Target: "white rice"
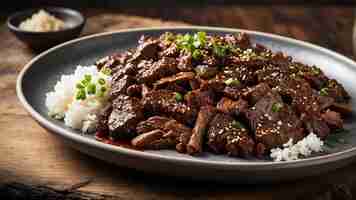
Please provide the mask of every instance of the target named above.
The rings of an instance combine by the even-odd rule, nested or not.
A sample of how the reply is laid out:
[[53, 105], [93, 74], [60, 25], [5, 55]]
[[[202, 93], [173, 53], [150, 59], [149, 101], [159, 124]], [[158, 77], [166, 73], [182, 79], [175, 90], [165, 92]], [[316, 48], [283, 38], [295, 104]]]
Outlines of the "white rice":
[[[84, 132], [90, 132], [94, 131], [97, 121], [97, 115], [101, 108], [103, 108], [107, 103], [109, 87], [111, 81], [111, 77], [104, 74], [97, 70], [96, 66], [78, 66], [73, 74], [66, 75], [62, 75], [60, 79], [56, 84], [53, 91], [47, 93], [45, 103], [48, 109], [49, 115], [57, 119], [64, 119], [65, 125], [72, 128], [81, 130]], [[83, 80], [85, 75], [91, 75], [93, 84], [94, 82], [95, 84], [100, 77], [105, 80], [108, 91], [103, 94], [105, 95], [100, 97], [97, 95], [88, 95], [87, 93], [87, 98], [84, 100], [77, 100], [75, 96], [76, 94], [76, 84], [82, 80]], [[95, 89], [99, 90], [99, 86], [97, 84]]]
[[51, 15], [47, 12], [44, 10], [40, 10], [40, 11], [34, 14], [29, 18], [20, 23], [19, 28], [29, 31], [41, 32], [56, 31], [60, 30], [64, 28], [64, 22], [61, 20]]
[[291, 139], [286, 143], [283, 146], [283, 148], [277, 148], [271, 149], [270, 157], [275, 161], [284, 161], [297, 160], [302, 157], [306, 157], [310, 156], [313, 152], [322, 152], [324, 143], [316, 134], [312, 133], [310, 133], [310, 134], [295, 144], [293, 144], [293, 140]]

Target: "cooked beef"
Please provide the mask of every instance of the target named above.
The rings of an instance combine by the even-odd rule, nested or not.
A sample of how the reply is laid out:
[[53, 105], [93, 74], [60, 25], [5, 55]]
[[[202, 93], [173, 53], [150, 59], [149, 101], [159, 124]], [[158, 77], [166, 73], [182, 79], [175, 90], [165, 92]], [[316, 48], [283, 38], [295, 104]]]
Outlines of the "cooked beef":
[[335, 129], [343, 128], [343, 117], [352, 112], [349, 95], [340, 83], [327, 77], [319, 67], [301, 64], [282, 52], [273, 52], [265, 46], [251, 43], [248, 35], [244, 33], [221, 35], [210, 35], [200, 32], [193, 35], [168, 33], [163, 34], [159, 37], [141, 37], [137, 48], [123, 53], [117, 53], [99, 60], [96, 64], [97, 69], [110, 68], [112, 77], [109, 104], [99, 115], [98, 130], [107, 134], [113, 139], [127, 137], [132, 139], [133, 146], [144, 149], [175, 149], [179, 152], [193, 154], [200, 153], [207, 147], [216, 153], [224, 153], [234, 156], [247, 156], [253, 154], [259, 158], [269, 152], [271, 148], [280, 147], [291, 139], [296, 142], [312, 132], [324, 139]]
[[[168, 139], [168, 136], [175, 146], [177, 151], [181, 152], [185, 152], [186, 150], [186, 145], [187, 145], [192, 133], [190, 128], [187, 127], [175, 120], [170, 118], [158, 116], [153, 116], [144, 121], [141, 122], [137, 125], [136, 130], [139, 135], [156, 130], [160, 130], [165, 132], [164, 136]], [[165, 141], [167, 140], [162, 140]]]
[[135, 130], [137, 124], [144, 118], [143, 114], [143, 110], [141, 105], [139, 99], [123, 95], [118, 95], [115, 99], [112, 104], [112, 111], [109, 117], [107, 122], [109, 130], [110, 137], [114, 139], [129, 137], [128, 138], [132, 137], [136, 135]]
[[247, 99], [250, 103], [252, 105], [253, 105], [259, 100], [267, 94], [267, 93], [272, 91], [270, 87], [265, 83], [261, 83], [255, 86], [250, 88], [246, 88], [244, 92], [242, 94], [243, 98]]
[[185, 101], [186, 101], [188, 106], [198, 108], [203, 106], [214, 105], [216, 101], [216, 94], [211, 90], [207, 90], [203, 91], [199, 90], [192, 90], [184, 96]]
[[193, 66], [192, 62], [192, 58], [191, 54], [188, 54], [184, 55], [178, 58], [178, 64], [177, 66], [180, 71], [192, 71], [194, 69]]
[[329, 135], [331, 131], [326, 121], [320, 116], [312, 115], [308, 115], [303, 113], [301, 116], [301, 120], [303, 121], [304, 125], [309, 133], [314, 133], [320, 137], [320, 138], [324, 139]]
[[334, 103], [329, 107], [333, 110], [340, 113], [340, 114], [345, 115], [346, 115], [346, 116], [351, 114], [352, 112], [352, 105], [349, 103]]
[[346, 91], [342, 85], [335, 80], [333, 79], [332, 79], [328, 81], [326, 89], [326, 94], [324, 95], [334, 98], [336, 102], [341, 103], [347, 103], [350, 98], [349, 94]]
[[95, 64], [99, 70], [103, 68], [104, 67], [106, 67], [113, 70], [114, 69], [120, 65], [122, 66], [125, 65], [126, 61], [130, 58], [131, 54], [130, 52], [126, 52], [124, 53], [117, 53], [110, 56], [107, 56], [101, 59], [96, 62], [95, 63]]
[[105, 133], [108, 132], [109, 128], [108, 127], [108, 120], [113, 108], [111, 104], [109, 104], [103, 108], [100, 112], [98, 116], [98, 123], [96, 129], [101, 132]]
[[189, 83], [189, 81], [193, 79], [194, 79], [195, 75], [193, 72], [181, 72], [172, 76], [166, 77], [159, 80], [153, 84], [155, 88], [162, 88], [169, 87], [169, 85], [174, 84], [182, 84], [182, 82], [187, 82], [188, 85]]
[[166, 132], [165, 132], [161, 130], [157, 129], [139, 135], [132, 139], [131, 143], [134, 147], [142, 149], [168, 149], [173, 147], [174, 149], [175, 143], [175, 138], [169, 137]]
[[142, 83], [151, 84], [161, 78], [175, 74], [178, 72], [176, 60], [173, 58], [167, 57], [163, 57], [163, 58], [156, 62], [143, 61], [138, 65], [138, 69], [137, 73], [136, 78], [139, 83]]
[[256, 104], [247, 112], [246, 116], [250, 123], [251, 129], [255, 131], [255, 138], [256, 142], [259, 142], [264, 144], [266, 148], [270, 149], [271, 148], [278, 147], [287, 142], [291, 137], [295, 141], [302, 139], [304, 135], [304, 130], [302, 126], [302, 123], [297, 116], [290, 107], [290, 106], [284, 103], [279, 95], [269, 92], [265, 96], [258, 100]]
[[217, 109], [221, 112], [234, 116], [238, 116], [242, 113], [246, 113], [248, 109], [248, 102], [242, 99], [237, 100], [239, 101], [234, 101], [226, 97], [224, 97], [218, 102], [217, 107]]
[[200, 153], [203, 151], [203, 146], [205, 135], [207, 131], [208, 125], [211, 119], [212, 119], [216, 112], [216, 108], [211, 106], [203, 106], [205, 107], [201, 107], [194, 127], [192, 131], [192, 134], [190, 138], [189, 142], [187, 146], [187, 150], [189, 154], [193, 154]]
[[127, 91], [128, 87], [135, 83], [135, 78], [129, 75], [125, 75], [121, 77], [115, 77], [116, 73], [113, 77], [113, 81], [111, 83], [110, 97], [113, 99], [115, 99], [118, 95], [122, 94], [126, 94], [126, 89]]
[[322, 119], [330, 126], [334, 128], [342, 128], [343, 126], [343, 121], [340, 114], [334, 111], [328, 110], [326, 112], [321, 115]]
[[126, 94], [129, 96], [134, 97], [139, 97], [140, 99], [142, 92], [142, 85], [134, 84], [135, 85], [128, 86], [126, 90]]
[[179, 54], [179, 50], [176, 44], [172, 43], [169, 47], [160, 52], [159, 55], [161, 57], [175, 57]]
[[129, 62], [133, 63], [137, 63], [141, 61], [141, 60], [145, 60], [156, 59], [158, 55], [159, 45], [159, 41], [157, 40], [147, 39], [147, 40], [142, 42], [137, 48], [135, 53], [133, 55]]
[[248, 129], [243, 126], [240, 122], [234, 120], [231, 116], [225, 114], [218, 113], [214, 117], [210, 123], [207, 135], [208, 135], [208, 140], [207, 142], [210, 148], [216, 153], [226, 153], [232, 156], [246, 156], [252, 154], [254, 149], [255, 144], [253, 140], [249, 135]]
[[198, 76], [203, 79], [208, 79], [214, 77], [215, 77], [215, 76], [218, 72], [218, 67], [206, 65], [198, 65], [195, 67], [195, 71], [197, 75]]
[[190, 125], [194, 124], [195, 118], [197, 114], [197, 109], [185, 104], [178, 99], [177, 98], [177, 93], [165, 90], [152, 90], [147, 93], [142, 100], [142, 105], [143, 103], [144, 108], [147, 113], [156, 114], [160, 113], [172, 116], [175, 119], [186, 124], [190, 124]]

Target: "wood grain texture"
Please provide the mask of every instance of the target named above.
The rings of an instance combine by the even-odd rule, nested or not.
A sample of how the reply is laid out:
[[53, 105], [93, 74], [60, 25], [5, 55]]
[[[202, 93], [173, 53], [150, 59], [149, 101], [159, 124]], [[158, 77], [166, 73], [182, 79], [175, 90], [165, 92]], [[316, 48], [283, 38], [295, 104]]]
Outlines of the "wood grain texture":
[[[284, 199], [287, 195], [294, 199], [348, 199], [352, 195], [356, 195], [356, 179], [355, 164], [339, 170], [320, 176], [282, 184], [249, 186], [243, 185], [223, 185], [205, 182], [193, 182], [147, 174], [130, 169], [123, 168], [94, 159], [69, 148], [34, 122], [21, 106], [16, 97], [15, 84], [17, 74], [28, 61], [36, 55], [16, 40], [3, 25], [0, 29], [0, 91], [0, 182], [16, 181], [25, 183], [44, 184], [57, 187], [67, 184], [72, 184], [88, 178], [94, 180], [91, 184], [80, 189], [84, 191], [97, 192], [116, 195], [119, 199], [245, 199]], [[93, 9], [83, 10], [88, 19], [83, 35], [112, 30], [134, 27], [181, 25], [185, 24], [221, 26], [256, 30], [275, 33], [315, 43], [334, 50], [350, 57], [352, 53], [351, 37], [352, 23], [352, 9], [347, 7], [298, 7], [280, 6], [275, 7], [255, 6], [230, 6], [221, 6], [160, 8], [122, 8], [114, 10], [103, 10]], [[336, 191], [337, 196], [329, 191]]]

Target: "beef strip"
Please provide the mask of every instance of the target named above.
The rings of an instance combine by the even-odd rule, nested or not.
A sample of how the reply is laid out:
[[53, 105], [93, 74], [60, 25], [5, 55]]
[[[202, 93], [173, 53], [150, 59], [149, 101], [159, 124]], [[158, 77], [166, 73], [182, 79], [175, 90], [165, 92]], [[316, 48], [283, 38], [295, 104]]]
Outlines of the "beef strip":
[[142, 85], [134, 84], [135, 85], [128, 86], [126, 90], [126, 93], [128, 96], [141, 98], [142, 97], [141, 93], [142, 95]]
[[279, 95], [271, 92], [269, 92], [263, 97], [257, 101], [257, 102], [246, 114], [247, 119], [249, 120], [251, 129], [255, 131], [255, 138], [256, 142], [263, 143], [267, 149], [278, 147], [292, 139], [296, 141], [300, 140], [304, 135], [303, 130], [302, 123], [297, 116], [293, 111], [290, 106], [284, 103]]
[[151, 84], [156, 81], [164, 77], [172, 75], [177, 73], [178, 72], [176, 60], [173, 58], [167, 57], [163, 57], [163, 58], [156, 62], [144, 61], [139, 64], [137, 73], [136, 78], [139, 83], [142, 83]]
[[178, 58], [178, 64], [177, 66], [180, 71], [191, 71], [193, 70], [192, 57], [190, 53], [188, 54], [183, 55]]
[[112, 70], [114, 70], [119, 66], [124, 66], [127, 60], [131, 57], [131, 53], [130, 52], [127, 52], [123, 53], [117, 53], [110, 56], [107, 56], [101, 59], [96, 62], [95, 63], [95, 64], [99, 70], [103, 68], [104, 67], [108, 68]]
[[111, 99], [115, 99], [118, 95], [122, 94], [126, 94], [126, 90], [127, 90], [129, 86], [133, 85], [135, 82], [135, 78], [129, 75], [124, 75], [121, 77], [117, 77], [116, 74], [114, 74], [113, 79], [111, 83], [110, 97]]
[[339, 113], [328, 109], [326, 112], [321, 115], [322, 118], [327, 124], [333, 128], [342, 128], [343, 126], [343, 121], [340, 114]]
[[216, 104], [216, 100], [217, 98], [215, 93], [211, 90], [203, 90], [197, 89], [199, 90], [193, 90], [187, 93], [184, 97], [185, 101], [186, 101], [188, 106], [196, 108], [202, 107], [203, 106], [214, 105]]
[[156, 89], [162, 88], [169, 87], [169, 85], [174, 84], [174, 83], [179, 84], [183, 82], [187, 82], [189, 85], [189, 81], [193, 79], [194, 79], [195, 75], [193, 72], [181, 72], [172, 76], [166, 77], [163, 78], [157, 81], [153, 84]]
[[112, 139], [116, 139], [128, 137], [130, 138], [135, 135], [135, 129], [138, 122], [144, 118], [143, 114], [143, 110], [141, 105], [139, 99], [123, 95], [118, 95], [115, 99], [112, 104], [112, 111], [109, 117], [107, 122], [109, 130], [110, 136]]
[[189, 142], [187, 146], [187, 150], [189, 154], [193, 154], [200, 153], [203, 151], [203, 143], [208, 126], [209, 123], [212, 118], [215, 114], [216, 112], [216, 108], [211, 106], [203, 106], [205, 107], [201, 107], [194, 127], [192, 131], [192, 134], [190, 138]]
[[217, 109], [221, 112], [234, 116], [238, 116], [242, 113], [246, 113], [248, 109], [248, 102], [242, 99], [237, 100], [239, 101], [234, 101], [226, 97], [224, 97], [218, 102], [217, 107]]
[[175, 119], [186, 124], [190, 124], [190, 125], [194, 124], [195, 118], [197, 114], [196, 109], [183, 103], [176, 98], [177, 94], [173, 92], [165, 90], [151, 90], [143, 97], [142, 102], [144, 108], [147, 113], [156, 114], [160, 113], [165, 114], [171, 116]]
[[159, 42], [158, 40], [146, 39], [142, 39], [146, 41], [142, 41], [137, 48], [135, 53], [133, 54], [132, 58], [128, 60], [128, 62], [135, 63], [137, 63], [141, 61], [141, 60], [145, 60], [156, 59], [158, 55], [157, 56], [159, 49]]
[[250, 104], [253, 105], [259, 100], [267, 94], [267, 93], [272, 91], [268, 84], [262, 82], [262, 83], [259, 84], [253, 87], [247, 88], [243, 91], [242, 96], [245, 100], [246, 98]]
[[113, 108], [111, 104], [107, 104], [103, 109], [101, 109], [98, 115], [98, 123], [96, 129], [100, 132], [107, 133], [109, 129], [108, 126], [108, 120]]
[[175, 138], [169, 137], [166, 132], [165, 132], [161, 130], [157, 129], [139, 135], [134, 138], [131, 140], [131, 144], [135, 147], [141, 149], [153, 149], [157, 150], [162, 149], [167, 149], [174, 148], [175, 142]]
[[[141, 135], [154, 130], [160, 130], [165, 132], [164, 137], [168, 138], [169, 136], [171, 144], [170, 147], [175, 146], [177, 151], [180, 152], [185, 152], [186, 150], [186, 146], [192, 133], [190, 128], [187, 127], [175, 120], [167, 117], [157, 116], [153, 116], [144, 121], [141, 122], [137, 125], [136, 130], [139, 135]], [[145, 143], [145, 141], [140, 141], [142, 142], [140, 143]], [[141, 140], [145, 139], [141, 138]]]
[[212, 150], [216, 153], [226, 153], [232, 156], [243, 156], [241, 157], [247, 156], [253, 153], [255, 144], [253, 140], [249, 135], [248, 129], [243, 126], [240, 122], [234, 120], [231, 116], [224, 114], [218, 113], [213, 118], [209, 125], [207, 136], [208, 136], [208, 141], [207, 143]]

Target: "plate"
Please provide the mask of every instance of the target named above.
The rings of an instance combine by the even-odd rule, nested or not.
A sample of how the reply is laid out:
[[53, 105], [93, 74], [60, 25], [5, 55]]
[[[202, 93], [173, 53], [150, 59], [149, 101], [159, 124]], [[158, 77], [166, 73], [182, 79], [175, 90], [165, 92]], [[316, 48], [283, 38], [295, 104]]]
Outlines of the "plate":
[[42, 126], [77, 150], [105, 161], [111, 162], [121, 166], [172, 176], [185, 177], [193, 179], [223, 181], [223, 182], [256, 183], [288, 180], [315, 175], [344, 166], [353, 161], [356, 154], [356, 137], [353, 133], [356, 128], [355, 117], [354, 113], [346, 123], [346, 128], [351, 130], [346, 142], [327, 149], [328, 154], [316, 156], [296, 161], [274, 162], [263, 160], [234, 158], [226, 156], [206, 153], [201, 156], [194, 157], [169, 150], [153, 151], [140, 151], [98, 142], [91, 135], [83, 135], [78, 131], [65, 127], [64, 122], [49, 118], [45, 104], [45, 94], [50, 91], [63, 73], [72, 73], [77, 65], [91, 65], [98, 59], [114, 52], [118, 52], [135, 47], [140, 36], [145, 35], [157, 36], [167, 31], [182, 33], [201, 31], [205, 31], [211, 34], [219, 34], [232, 33], [241, 31], [249, 34], [253, 42], [258, 42], [263, 44], [275, 51], [282, 51], [292, 56], [296, 60], [306, 64], [319, 66], [327, 75], [340, 81], [353, 98], [352, 102], [353, 108], [356, 108], [355, 102], [356, 96], [356, 63], [349, 59], [337, 53], [315, 45], [293, 39], [271, 34], [245, 30], [209, 27], [195, 27], [155, 28], [131, 29], [114, 32], [103, 33], [89, 36], [70, 41], [49, 49], [36, 57], [25, 66], [18, 77], [17, 84], [17, 94], [22, 104], [34, 119]]

